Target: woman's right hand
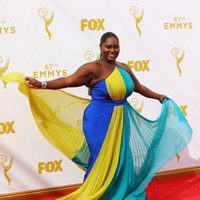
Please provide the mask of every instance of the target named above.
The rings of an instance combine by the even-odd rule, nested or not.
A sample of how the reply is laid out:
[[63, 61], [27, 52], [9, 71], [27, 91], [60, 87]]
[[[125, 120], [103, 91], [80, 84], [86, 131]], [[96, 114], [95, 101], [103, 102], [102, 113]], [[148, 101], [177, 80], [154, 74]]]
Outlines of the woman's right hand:
[[164, 100], [164, 99], [168, 99], [168, 97], [164, 95], [159, 95], [158, 99], [161, 104]]
[[30, 77], [25, 77], [25, 80], [29, 87], [37, 88], [41, 88], [42, 84], [41, 82], [34, 78]]

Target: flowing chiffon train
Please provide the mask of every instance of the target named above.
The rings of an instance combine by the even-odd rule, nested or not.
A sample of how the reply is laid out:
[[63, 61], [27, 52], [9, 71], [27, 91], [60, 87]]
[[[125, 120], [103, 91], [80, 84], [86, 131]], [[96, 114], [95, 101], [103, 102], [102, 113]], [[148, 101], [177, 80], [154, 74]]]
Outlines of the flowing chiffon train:
[[99, 199], [104, 200], [145, 200], [146, 196], [144, 191], [151, 179], [166, 163], [177, 155], [189, 142], [192, 135], [192, 131], [186, 119], [177, 105], [172, 99], [165, 99], [162, 104], [162, 109], [159, 117], [155, 120], [150, 120], [137, 113], [127, 101], [127, 97], [131, 95], [134, 89], [134, 84], [131, 78], [127, 72], [119, 67], [115, 67], [114, 71], [104, 80], [100, 81], [91, 88], [91, 92], [92, 100], [81, 98], [70, 94], [61, 90], [37, 89], [29, 88], [24, 81], [24, 75], [19, 73], [12, 73], [5, 75], [2, 79], [5, 84], [9, 82], [18, 82], [20, 91], [28, 97], [33, 115], [39, 129], [46, 139], [82, 169], [86, 171], [83, 184], [78, 190], [58, 199], [63, 200], [73, 199], [80, 200], [95, 200]]

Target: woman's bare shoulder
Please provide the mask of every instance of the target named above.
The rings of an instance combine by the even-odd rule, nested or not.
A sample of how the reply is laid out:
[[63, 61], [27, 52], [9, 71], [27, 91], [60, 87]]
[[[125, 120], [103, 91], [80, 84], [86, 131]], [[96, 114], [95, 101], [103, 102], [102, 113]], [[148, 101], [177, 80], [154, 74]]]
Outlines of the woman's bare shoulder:
[[91, 62], [85, 63], [78, 68], [80, 68], [84, 70], [90, 71], [91, 72], [95, 72], [97, 67], [101, 65], [100, 64], [98, 61], [95, 61]]
[[127, 64], [120, 62], [116, 62], [117, 66], [123, 69], [129, 73], [131, 73], [132, 72], [130, 68]]
[[82, 71], [83, 73], [88, 75], [90, 82], [93, 79], [97, 79], [95, 78], [99, 77], [100, 71], [101, 71], [101, 67], [102, 63], [97, 60], [95, 60], [95, 61], [83, 64], [82, 67], [81, 65], [77, 71]]

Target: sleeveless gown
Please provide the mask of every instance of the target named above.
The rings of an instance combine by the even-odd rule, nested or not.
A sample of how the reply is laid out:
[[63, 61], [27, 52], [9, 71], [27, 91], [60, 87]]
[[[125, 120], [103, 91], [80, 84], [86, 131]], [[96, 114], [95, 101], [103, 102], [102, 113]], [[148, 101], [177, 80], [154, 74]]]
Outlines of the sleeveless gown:
[[144, 191], [148, 184], [156, 173], [170, 160], [176, 156], [189, 142], [192, 135], [192, 131], [186, 119], [177, 105], [172, 99], [165, 99], [162, 104], [162, 109], [159, 117], [153, 121], [146, 118], [133, 109], [131, 105], [127, 102], [127, 97], [131, 95], [134, 89], [134, 84], [129, 74], [124, 70], [116, 66], [114, 70], [105, 80], [100, 81], [91, 88], [91, 92], [92, 100], [84, 99], [59, 90], [54, 90], [32, 89], [28, 88], [24, 81], [24, 75], [17, 73], [10, 73], [2, 78], [5, 84], [8, 82], [19, 82], [19, 90], [29, 98], [30, 106], [35, 120], [41, 132], [47, 140], [74, 162], [82, 169], [86, 171], [83, 184], [78, 190], [58, 199], [61, 200], [69, 200], [73, 199], [80, 200], [145, 200], [146, 196]]

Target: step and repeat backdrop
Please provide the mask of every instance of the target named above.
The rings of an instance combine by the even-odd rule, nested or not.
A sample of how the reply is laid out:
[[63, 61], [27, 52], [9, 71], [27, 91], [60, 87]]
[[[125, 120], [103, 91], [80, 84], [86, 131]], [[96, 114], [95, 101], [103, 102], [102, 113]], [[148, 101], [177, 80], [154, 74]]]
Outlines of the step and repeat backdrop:
[[[110, 30], [119, 36], [121, 50], [118, 61], [126, 63], [131, 69], [140, 82], [154, 91], [165, 94], [175, 100], [190, 123], [194, 133], [192, 140], [185, 150], [180, 153], [180, 158], [170, 161], [161, 171], [194, 167], [200, 166], [200, 134], [199, 119], [200, 107], [199, 103], [200, 93], [199, 75], [200, 71], [199, 61], [200, 55], [200, 0], [170, 0], [166, 1], [152, 0], [100, 0], [86, 0], [82, 1], [74, 0], [16, 0], [0, 0], [0, 78], [7, 73], [17, 71], [40, 80], [48, 80], [72, 74], [83, 64], [99, 58], [99, 43], [101, 35]], [[11, 193], [57, 186], [69, 185], [82, 182], [84, 173], [49, 143], [45, 139], [38, 129], [31, 113], [27, 98], [17, 91], [17, 84], [8, 84], [6, 89], [0, 79], [0, 195]], [[134, 93], [128, 100], [135, 109], [146, 117], [153, 120], [159, 116], [161, 109], [161, 105], [158, 101], [146, 98]], [[82, 97], [89, 98], [86, 87], [67, 88], [66, 91]]]

